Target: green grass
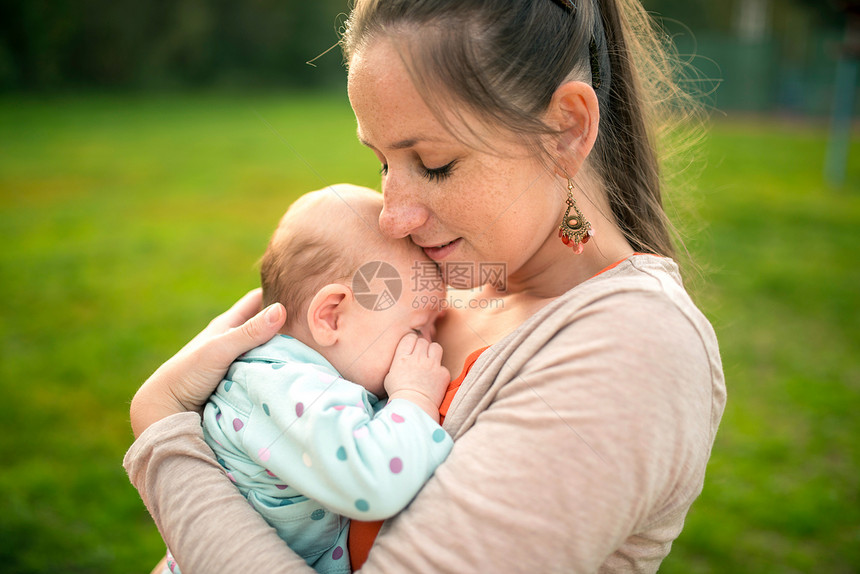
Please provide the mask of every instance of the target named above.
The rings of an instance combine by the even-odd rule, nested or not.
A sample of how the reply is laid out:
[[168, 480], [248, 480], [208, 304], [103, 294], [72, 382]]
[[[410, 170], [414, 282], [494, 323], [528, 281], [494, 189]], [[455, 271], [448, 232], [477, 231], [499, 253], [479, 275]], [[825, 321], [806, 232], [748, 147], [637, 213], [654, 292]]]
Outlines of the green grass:
[[856, 572], [860, 567], [860, 423], [855, 413], [860, 405], [860, 273], [856, 251], [860, 244], [860, 155], [855, 141], [844, 188], [832, 189], [822, 183], [827, 131], [815, 127], [746, 121], [716, 126], [705, 149], [710, 163], [702, 176], [701, 218], [710, 224], [704, 235], [694, 241], [697, 259], [707, 267], [707, 283], [703, 288], [702, 305], [718, 331], [730, 398], [711, 461], [705, 491], [693, 507], [684, 532], [663, 568], [667, 572]]
[[[0, 98], [0, 227], [5, 244], [0, 252], [0, 387], [7, 401], [0, 424], [0, 569], [4, 572], [146, 572], [164, 551], [160, 538], [119, 463], [132, 439], [128, 424], [128, 402], [142, 380], [209, 320], [257, 282], [256, 262], [278, 218], [296, 194], [340, 181], [376, 186], [378, 162], [355, 141], [353, 116], [343, 95], [296, 94], [231, 97], [204, 95], [150, 97], [112, 96], [30, 99]], [[845, 187], [833, 190], [822, 183], [826, 131], [816, 126], [725, 120], [716, 125], [701, 150], [706, 164], [699, 182], [689, 246], [701, 270], [692, 277], [699, 302], [718, 330], [729, 389], [729, 403], [712, 457], [705, 488], [662, 571], [669, 572], [853, 572], [860, 569], [860, 424], [854, 413], [860, 406], [860, 306], [856, 292], [860, 282], [856, 252], [860, 238], [860, 156], [854, 148]]]

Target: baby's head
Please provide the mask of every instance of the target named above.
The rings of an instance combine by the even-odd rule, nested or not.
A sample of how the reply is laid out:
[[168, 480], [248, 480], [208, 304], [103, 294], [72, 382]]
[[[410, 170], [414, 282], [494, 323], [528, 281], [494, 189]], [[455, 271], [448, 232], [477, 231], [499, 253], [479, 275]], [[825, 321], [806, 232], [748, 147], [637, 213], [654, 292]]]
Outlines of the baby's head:
[[435, 332], [433, 326], [445, 297], [444, 283], [433, 262], [409, 238], [391, 239], [382, 236], [378, 226], [378, 218], [382, 208], [382, 196], [373, 190], [342, 184], [305, 194], [294, 203], [281, 220], [262, 259], [261, 270], [264, 304], [281, 302], [287, 310], [287, 320], [283, 331], [318, 351], [346, 378], [379, 395], [384, 394], [383, 381], [389, 369], [397, 344], [404, 335], [414, 332], [429, 340]]

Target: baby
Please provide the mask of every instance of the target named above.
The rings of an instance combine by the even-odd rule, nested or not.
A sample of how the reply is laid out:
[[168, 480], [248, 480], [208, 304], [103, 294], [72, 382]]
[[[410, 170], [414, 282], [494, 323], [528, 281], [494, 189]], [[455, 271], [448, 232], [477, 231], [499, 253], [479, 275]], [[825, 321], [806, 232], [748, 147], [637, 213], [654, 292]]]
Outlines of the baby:
[[[350, 572], [347, 550], [348, 519], [381, 520], [404, 509], [450, 451], [453, 439], [439, 426], [439, 408], [451, 376], [441, 364], [442, 349], [431, 341], [445, 288], [442, 279], [426, 281], [429, 259], [409, 239], [389, 240], [381, 235], [377, 222], [382, 206], [382, 196], [368, 189], [341, 185], [306, 194], [293, 204], [282, 219], [263, 257], [261, 273], [265, 304], [281, 301], [287, 309], [287, 322], [281, 334], [236, 360], [204, 409], [204, 437], [239, 490], [297, 553], [319, 572]], [[422, 269], [421, 296], [412, 289], [416, 265]], [[179, 573], [177, 563], [168, 555], [168, 570]]]

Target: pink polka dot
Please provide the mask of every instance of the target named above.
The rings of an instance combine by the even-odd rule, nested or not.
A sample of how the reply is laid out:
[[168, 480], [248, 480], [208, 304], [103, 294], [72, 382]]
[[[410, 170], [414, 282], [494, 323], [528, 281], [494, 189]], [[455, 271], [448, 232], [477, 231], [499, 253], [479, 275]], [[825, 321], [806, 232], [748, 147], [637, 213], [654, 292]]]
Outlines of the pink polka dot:
[[358, 439], [366, 437], [369, 435], [369, 431], [366, 427], [362, 426], [355, 430], [353, 432], [354, 437]]
[[232, 423], [233, 427], [236, 432], [243, 428], [244, 424], [239, 418], [234, 418], [234, 419]]
[[395, 457], [390, 460], [389, 467], [392, 473], [397, 474], [401, 472], [403, 468], [403, 462], [399, 457]]
[[338, 546], [333, 550], [332, 555], [332, 559], [334, 560], [338, 560], [342, 558], [344, 554], [344, 552], [341, 546]]
[[297, 417], [301, 417], [303, 415], [304, 411], [304, 407], [303, 403], [299, 402], [298, 404], [297, 402], [295, 409], [296, 415]]
[[346, 408], [345, 407], [344, 405], [338, 405], [333, 407], [336, 411], [341, 411]]
[[405, 419], [400, 415], [396, 413], [392, 413], [391, 415], [391, 419], [396, 423], [401, 423], [405, 422]]
[[266, 469], [266, 472], [269, 476], [273, 477], [277, 476], [275, 474], [270, 471], [271, 470]]
[[235, 483], [237, 482], [235, 478], [232, 474], [233, 473], [228, 472], [227, 475], [230, 480]]
[[260, 449], [258, 453], [258, 457], [261, 462], [265, 462], [269, 460], [270, 456], [270, 450], [264, 447]]
[[275, 484], [276, 488], [280, 490], [284, 490], [288, 488], [288, 485], [279, 484]]

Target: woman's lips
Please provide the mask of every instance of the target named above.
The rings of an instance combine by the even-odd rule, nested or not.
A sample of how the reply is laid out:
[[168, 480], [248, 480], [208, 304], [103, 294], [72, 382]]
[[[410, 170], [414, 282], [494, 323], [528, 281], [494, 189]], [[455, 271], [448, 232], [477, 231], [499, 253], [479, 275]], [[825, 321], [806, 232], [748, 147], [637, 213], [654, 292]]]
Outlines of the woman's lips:
[[452, 252], [454, 251], [461, 241], [461, 237], [442, 245], [431, 247], [423, 247], [423, 250], [429, 258], [435, 261], [440, 261], [446, 257]]

